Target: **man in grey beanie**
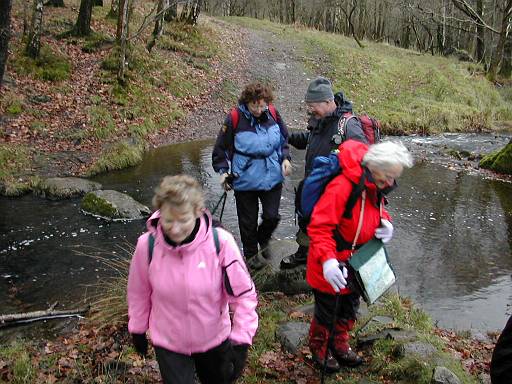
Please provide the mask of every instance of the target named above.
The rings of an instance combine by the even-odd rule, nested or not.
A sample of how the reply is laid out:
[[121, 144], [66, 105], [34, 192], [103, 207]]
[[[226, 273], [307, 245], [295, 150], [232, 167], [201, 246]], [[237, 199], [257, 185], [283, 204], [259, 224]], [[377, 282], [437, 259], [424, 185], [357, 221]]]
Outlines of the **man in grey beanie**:
[[[318, 156], [328, 156], [332, 151], [337, 149], [342, 142], [349, 139], [353, 139], [368, 144], [367, 140], [358, 119], [353, 118], [348, 120], [346, 125], [340, 121], [345, 113], [352, 113], [352, 103], [345, 99], [343, 92], [333, 93], [331, 82], [324, 77], [318, 77], [309, 83], [305, 96], [305, 101], [308, 108], [308, 112], [311, 116], [308, 122], [307, 132], [292, 133], [289, 137], [288, 142], [297, 149], [306, 149], [304, 178], [299, 184], [296, 191], [295, 202], [296, 211], [300, 213], [300, 197], [304, 180], [311, 172], [314, 158]], [[299, 216], [299, 229], [296, 235], [296, 241], [299, 245], [297, 252], [282, 259], [280, 265], [280, 269], [289, 269], [306, 264], [309, 242], [306, 232], [308, 221]], [[339, 132], [341, 127], [345, 132]]]

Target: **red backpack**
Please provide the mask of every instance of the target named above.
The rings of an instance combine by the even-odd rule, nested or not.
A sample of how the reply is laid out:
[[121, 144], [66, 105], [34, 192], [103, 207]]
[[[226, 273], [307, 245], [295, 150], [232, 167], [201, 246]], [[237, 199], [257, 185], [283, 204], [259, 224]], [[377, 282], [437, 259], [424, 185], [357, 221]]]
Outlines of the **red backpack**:
[[[235, 107], [231, 109], [230, 113], [233, 129], [234, 132], [237, 128], [239, 121], [239, 109]], [[268, 104], [268, 109], [271, 115], [276, 123], [278, 122], [278, 118], [276, 110], [273, 104]]]
[[348, 112], [343, 114], [342, 118], [340, 118], [338, 125], [338, 134], [342, 137], [344, 137], [346, 125], [351, 118], [355, 118], [359, 120], [361, 124], [363, 132], [368, 140], [369, 145], [377, 143], [381, 140], [381, 124], [379, 120], [373, 118], [366, 114], [362, 114], [357, 116], [351, 113], [352, 112]]

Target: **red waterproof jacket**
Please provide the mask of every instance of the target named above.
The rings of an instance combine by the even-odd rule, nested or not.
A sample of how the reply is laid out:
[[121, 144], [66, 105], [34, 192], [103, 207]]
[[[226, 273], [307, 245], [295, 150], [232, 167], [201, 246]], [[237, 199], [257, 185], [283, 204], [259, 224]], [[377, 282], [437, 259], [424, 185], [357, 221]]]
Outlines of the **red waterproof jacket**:
[[[352, 245], [356, 234], [362, 203], [362, 196], [358, 199], [352, 211], [352, 218], [348, 219], [343, 217], [347, 201], [351, 193], [354, 184], [358, 183], [363, 172], [361, 162], [368, 149], [368, 145], [352, 140], [348, 140], [339, 147], [340, 151], [338, 157], [343, 172], [330, 182], [313, 210], [312, 218], [307, 230], [310, 241], [309, 252], [307, 262], [306, 280], [311, 287], [326, 293], [336, 294], [331, 285], [324, 279], [322, 265], [327, 259], [335, 258], [341, 261], [348, 261], [351, 255], [351, 250], [336, 251], [336, 243], [333, 236], [334, 231], [338, 230], [344, 240]], [[367, 180], [365, 184], [367, 197], [365, 204], [362, 228], [357, 241], [357, 245], [362, 245], [373, 238], [376, 230], [380, 225], [381, 216], [377, 199], [377, 186], [372, 182]], [[389, 213], [383, 208], [381, 217], [390, 221]], [[340, 292], [346, 294], [350, 293], [350, 289], [345, 289]]]

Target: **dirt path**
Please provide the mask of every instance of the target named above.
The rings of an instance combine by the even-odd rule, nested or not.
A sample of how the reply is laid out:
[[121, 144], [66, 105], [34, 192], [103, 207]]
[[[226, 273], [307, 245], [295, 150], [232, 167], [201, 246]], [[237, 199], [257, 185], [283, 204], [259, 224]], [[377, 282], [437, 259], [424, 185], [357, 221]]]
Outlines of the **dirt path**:
[[[233, 65], [225, 65], [220, 69], [227, 80], [234, 85], [231, 97], [226, 100], [225, 93], [222, 89], [223, 83], [218, 84], [216, 88], [211, 90], [209, 99], [190, 113], [182, 124], [187, 128], [181, 135], [181, 141], [203, 139], [215, 137], [224, 120], [226, 114], [235, 103], [243, 87], [250, 81], [257, 80], [267, 82], [273, 85], [275, 96], [275, 104], [289, 128], [305, 129], [306, 125], [306, 116], [303, 100], [304, 94], [310, 78], [307, 73], [300, 59], [301, 51], [299, 47], [292, 42], [281, 39], [271, 32], [255, 30], [233, 26], [222, 21], [212, 21], [226, 28], [240, 28], [240, 37], [239, 42], [243, 45], [234, 48], [238, 51], [233, 52], [237, 58]], [[176, 136], [171, 131], [168, 135], [164, 135], [155, 140], [154, 144], [161, 145], [175, 142]]]

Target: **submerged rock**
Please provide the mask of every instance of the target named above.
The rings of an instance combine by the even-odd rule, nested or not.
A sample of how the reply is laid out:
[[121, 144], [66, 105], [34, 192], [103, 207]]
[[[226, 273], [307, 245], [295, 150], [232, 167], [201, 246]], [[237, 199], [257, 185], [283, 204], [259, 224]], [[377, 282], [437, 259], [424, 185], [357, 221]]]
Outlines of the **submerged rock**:
[[44, 180], [35, 188], [35, 192], [43, 197], [54, 200], [74, 197], [83, 195], [89, 192], [97, 190], [102, 188], [102, 184], [85, 179], [71, 177], [67, 178], [54, 177], [56, 178], [48, 178]]
[[150, 209], [146, 206], [136, 201], [131, 197], [125, 194], [112, 190], [98, 190], [86, 194], [81, 202], [81, 209], [86, 213], [99, 216], [111, 220], [132, 220], [144, 218], [151, 213]]

